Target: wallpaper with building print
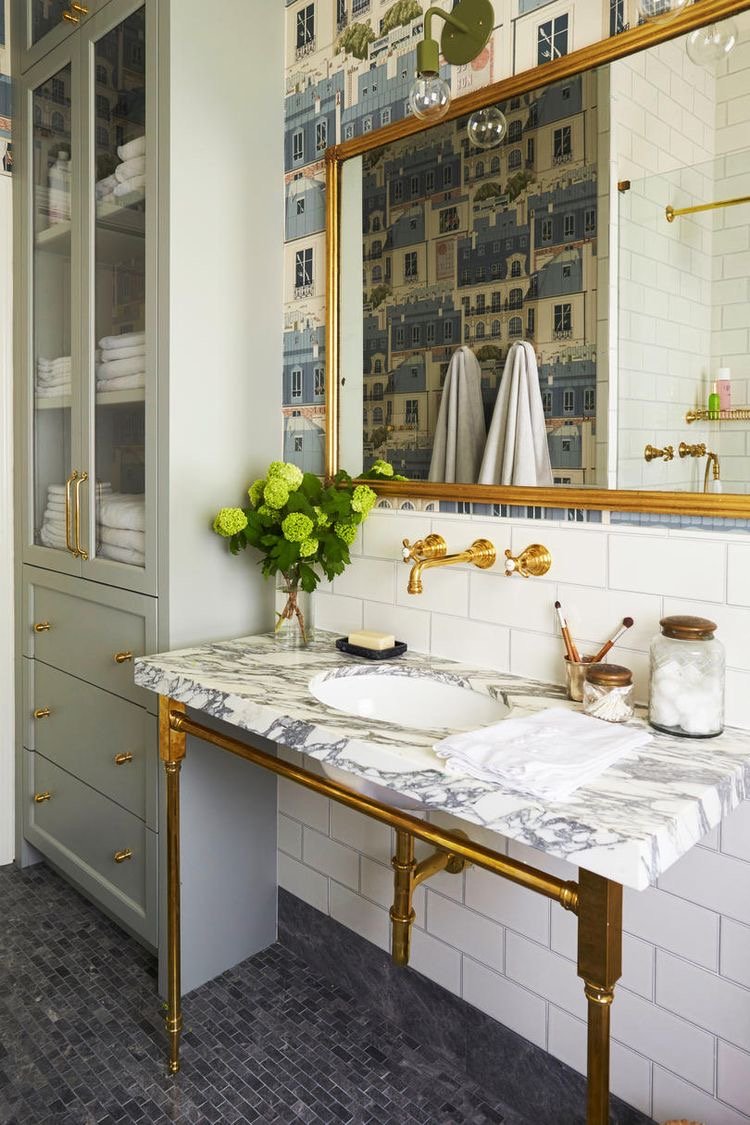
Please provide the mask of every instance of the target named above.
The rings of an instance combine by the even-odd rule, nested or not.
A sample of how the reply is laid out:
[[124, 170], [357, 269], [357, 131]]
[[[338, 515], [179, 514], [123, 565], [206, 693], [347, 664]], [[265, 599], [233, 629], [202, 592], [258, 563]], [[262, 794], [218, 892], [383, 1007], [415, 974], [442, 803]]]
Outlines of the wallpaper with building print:
[[[596, 100], [581, 80], [562, 84], [507, 110], [513, 132], [496, 153], [471, 150], [454, 127], [450, 144], [457, 180], [449, 187], [460, 230], [435, 230], [435, 279], [440, 284], [421, 286], [419, 277], [407, 279], [412, 317], [428, 331], [431, 305], [442, 301], [456, 335], [435, 349], [406, 345], [393, 347], [394, 334], [381, 358], [384, 380], [383, 425], [387, 425], [385, 385], [401, 386], [415, 366], [423, 397], [394, 392], [390, 412], [404, 416], [399, 425], [414, 426], [414, 401], [424, 402], [428, 378], [438, 382], [451, 348], [466, 340], [482, 355], [487, 398], [492, 401], [503, 356], [515, 335], [532, 339], [539, 355], [555, 475], [567, 483], [582, 483], [593, 463], [595, 372], [595, 327], [596, 179], [586, 151], [584, 121]], [[416, 44], [422, 33], [422, 4], [412, 0], [287, 0], [285, 150], [286, 228], [283, 401], [285, 457], [320, 473], [324, 457], [325, 190], [323, 157], [326, 147], [406, 116], [408, 92], [415, 75]], [[445, 69], [455, 95], [475, 89], [621, 31], [627, 26], [626, 0], [494, 0], [495, 26], [488, 46], [470, 65]], [[381, 323], [403, 294], [392, 288], [384, 309], [368, 308], [367, 331], [382, 334]], [[425, 476], [424, 456], [407, 457], [408, 475]], [[416, 426], [429, 427], [430, 409], [416, 405]], [[367, 281], [371, 307], [375, 261], [371, 257]], [[481, 277], [480, 250], [489, 254]], [[577, 152], [572, 145], [578, 128], [582, 139]], [[541, 138], [550, 150], [542, 165]], [[462, 250], [469, 253], [465, 267], [457, 258]], [[370, 415], [368, 433], [380, 424]], [[502, 274], [491, 276], [493, 259]]]
[[12, 151], [10, 146], [11, 130], [11, 113], [10, 46], [8, 32], [8, 8], [9, 0], [0, 0], [0, 174], [10, 172], [12, 165]]

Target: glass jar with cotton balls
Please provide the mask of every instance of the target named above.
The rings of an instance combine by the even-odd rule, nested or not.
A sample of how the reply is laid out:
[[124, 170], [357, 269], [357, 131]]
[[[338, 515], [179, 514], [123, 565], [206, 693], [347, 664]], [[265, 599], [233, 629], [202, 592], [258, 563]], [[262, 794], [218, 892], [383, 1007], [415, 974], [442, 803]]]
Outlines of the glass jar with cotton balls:
[[723, 729], [725, 665], [724, 648], [715, 636], [716, 624], [708, 619], [686, 615], [674, 615], [660, 619], [661, 633], [654, 638], [650, 647], [649, 723], [662, 732], [683, 736], [704, 738], [717, 736]]
[[497, 147], [505, 138], [507, 131], [507, 119], [497, 106], [487, 106], [475, 111], [468, 119], [467, 128], [467, 133], [470, 143], [476, 148], [485, 150]]

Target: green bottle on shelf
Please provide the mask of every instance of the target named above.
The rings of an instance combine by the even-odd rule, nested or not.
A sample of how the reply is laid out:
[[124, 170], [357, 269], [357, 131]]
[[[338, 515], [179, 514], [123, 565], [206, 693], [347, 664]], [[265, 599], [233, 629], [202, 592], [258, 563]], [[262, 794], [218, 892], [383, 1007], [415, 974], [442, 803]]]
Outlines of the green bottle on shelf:
[[719, 418], [720, 410], [720, 398], [717, 387], [717, 382], [715, 381], [712, 386], [712, 390], [708, 397], [708, 419], [715, 420]]

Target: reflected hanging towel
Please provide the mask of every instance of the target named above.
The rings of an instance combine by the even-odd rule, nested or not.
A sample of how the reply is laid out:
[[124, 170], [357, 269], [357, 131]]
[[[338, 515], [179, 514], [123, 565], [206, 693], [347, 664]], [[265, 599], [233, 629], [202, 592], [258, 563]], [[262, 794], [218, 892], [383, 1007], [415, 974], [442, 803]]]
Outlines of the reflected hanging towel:
[[486, 437], [481, 388], [481, 371], [479, 363], [470, 348], [462, 346], [455, 351], [451, 358], [443, 388], [433, 444], [429, 481], [475, 483]]
[[522, 340], [512, 345], [507, 356], [490, 427], [478, 480], [478, 484], [542, 486], [553, 483], [536, 357], [532, 345]]

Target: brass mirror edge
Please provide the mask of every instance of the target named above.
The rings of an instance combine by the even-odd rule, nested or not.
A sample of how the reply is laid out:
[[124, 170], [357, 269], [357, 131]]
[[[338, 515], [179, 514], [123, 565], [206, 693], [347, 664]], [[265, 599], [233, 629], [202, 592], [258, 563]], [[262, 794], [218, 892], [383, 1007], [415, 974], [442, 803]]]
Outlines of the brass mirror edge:
[[[413, 481], [387, 483], [367, 481], [379, 495], [491, 504], [681, 515], [701, 515], [728, 518], [750, 518], [750, 496], [741, 494], [639, 491], [554, 487], [489, 486]], [[699, 0], [671, 19], [646, 23], [577, 50], [568, 55], [455, 98], [440, 123], [464, 116], [483, 106], [508, 99], [620, 59], [750, 9], [750, 0]], [[426, 127], [422, 121], [409, 117], [325, 150], [326, 176], [326, 288], [325, 365], [326, 409], [325, 474], [328, 479], [339, 470], [339, 344], [340, 238], [339, 209], [342, 162], [389, 143], [423, 131]]]

